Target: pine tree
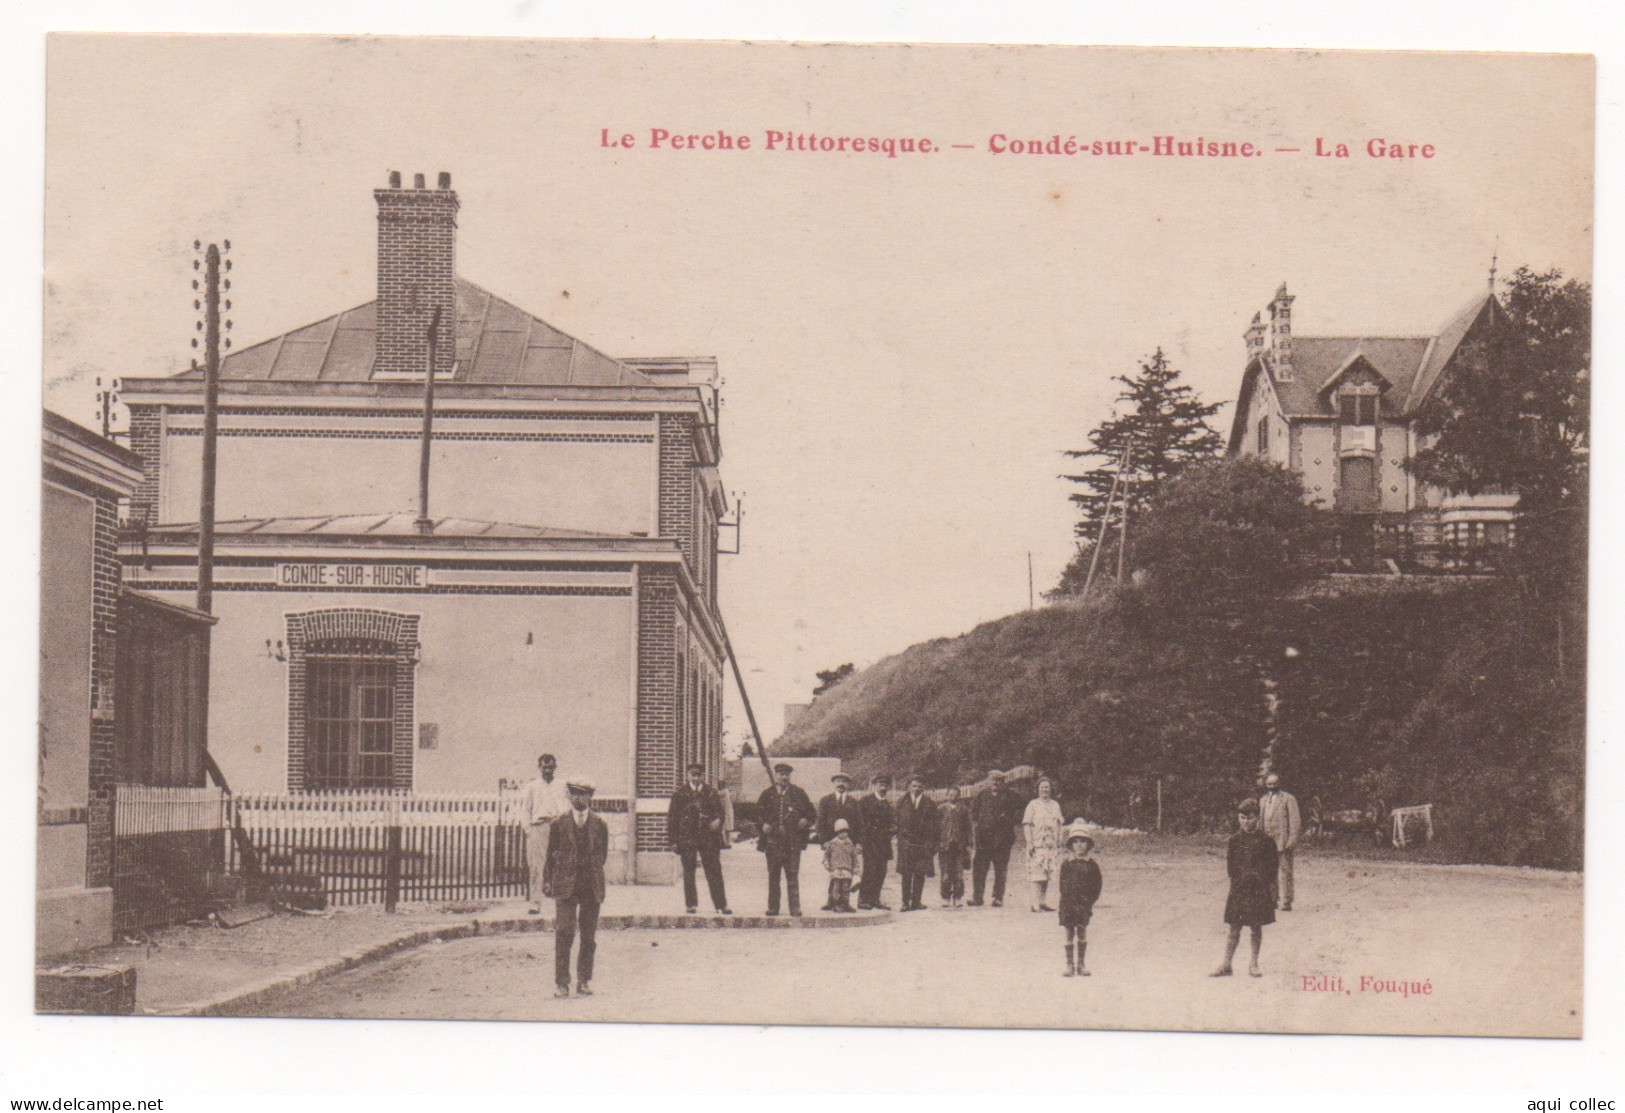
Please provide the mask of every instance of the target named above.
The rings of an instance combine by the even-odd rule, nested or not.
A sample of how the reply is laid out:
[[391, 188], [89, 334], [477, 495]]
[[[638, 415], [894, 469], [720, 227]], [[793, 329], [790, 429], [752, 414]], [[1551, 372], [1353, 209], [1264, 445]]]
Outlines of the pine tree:
[[[1085, 488], [1068, 496], [1081, 509], [1075, 532], [1080, 539], [1077, 552], [1050, 597], [1073, 595], [1081, 591], [1103, 519], [1110, 519], [1104, 543], [1109, 553], [1118, 534], [1125, 503], [1131, 523], [1147, 506], [1166, 481], [1191, 464], [1216, 457], [1222, 449], [1222, 437], [1206, 422], [1221, 406], [1202, 403], [1159, 348], [1134, 377], [1116, 376], [1125, 389], [1117, 397], [1115, 413], [1089, 433], [1089, 448], [1065, 452], [1068, 457], [1097, 462], [1081, 474], [1063, 476]], [[1114, 482], [1120, 483], [1116, 499], [1111, 494]], [[1128, 467], [1118, 474], [1126, 457]]]

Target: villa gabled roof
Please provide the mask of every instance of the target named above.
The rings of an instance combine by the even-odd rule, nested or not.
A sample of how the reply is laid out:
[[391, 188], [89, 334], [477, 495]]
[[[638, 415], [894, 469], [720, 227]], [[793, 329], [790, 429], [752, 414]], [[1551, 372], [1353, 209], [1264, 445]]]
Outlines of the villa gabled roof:
[[1265, 370], [1265, 361], [1255, 357], [1244, 372], [1230, 439], [1232, 452], [1242, 442], [1245, 401], [1260, 374], [1268, 374], [1286, 418], [1336, 417], [1336, 399], [1327, 388], [1361, 356], [1387, 384], [1383, 397], [1385, 414], [1407, 417], [1425, 402], [1448, 364], [1476, 324], [1484, 317], [1504, 310], [1487, 290], [1450, 318], [1435, 334], [1420, 336], [1345, 336], [1329, 337], [1293, 336], [1291, 343], [1292, 376], [1285, 380]]
[[[601, 352], [468, 281], [455, 279], [455, 371], [448, 379], [437, 376], [437, 381], [477, 384], [558, 385], [609, 387], [661, 385], [654, 379]], [[225, 356], [220, 367], [222, 381], [281, 381], [365, 382], [373, 379], [376, 345], [376, 301], [369, 302]], [[186, 371], [178, 379], [201, 379], [202, 371]]]

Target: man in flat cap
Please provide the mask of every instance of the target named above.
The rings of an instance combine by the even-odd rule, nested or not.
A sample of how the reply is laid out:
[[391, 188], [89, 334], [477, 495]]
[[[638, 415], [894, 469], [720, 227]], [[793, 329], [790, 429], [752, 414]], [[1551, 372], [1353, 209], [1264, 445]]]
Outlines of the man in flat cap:
[[889, 776], [882, 774], [873, 777], [870, 794], [859, 801], [860, 820], [857, 829], [863, 856], [863, 866], [859, 892], [859, 909], [890, 909], [881, 899], [888, 865], [893, 855], [893, 838], [896, 828], [894, 805], [888, 800], [891, 783]]
[[774, 766], [775, 782], [762, 793], [757, 802], [757, 813], [763, 827], [759, 847], [766, 854], [769, 883], [767, 916], [779, 915], [781, 896], [781, 874], [787, 895], [789, 913], [793, 918], [801, 915], [799, 887], [799, 864], [817, 818], [817, 813], [805, 791], [790, 782], [794, 767], [782, 761]]
[[724, 805], [719, 793], [704, 780], [704, 766], [691, 763], [686, 769], [687, 779], [674, 793], [669, 803], [667, 825], [668, 840], [679, 857], [682, 867], [686, 911], [691, 915], [697, 912], [696, 864], [703, 866], [710, 897], [716, 912], [726, 915], [732, 913], [727, 904], [719, 852], [724, 842]]
[[966, 903], [972, 906], [982, 906], [989, 867], [993, 872], [992, 906], [1002, 907], [1008, 866], [1017, 828], [1021, 825], [1022, 802], [1005, 786], [1003, 773], [993, 769], [988, 775], [988, 786], [973, 799], [971, 812], [974, 846], [972, 867], [973, 883], [972, 899]]
[[605, 865], [608, 853], [609, 839], [606, 823], [590, 811], [594, 785], [586, 779], [571, 779], [567, 785], [571, 809], [552, 822], [544, 874], [544, 892], [555, 900], [555, 997], [569, 997], [571, 948], [579, 929], [580, 937], [576, 989], [577, 995], [591, 995], [590, 983], [593, 973], [599, 911], [606, 894]]

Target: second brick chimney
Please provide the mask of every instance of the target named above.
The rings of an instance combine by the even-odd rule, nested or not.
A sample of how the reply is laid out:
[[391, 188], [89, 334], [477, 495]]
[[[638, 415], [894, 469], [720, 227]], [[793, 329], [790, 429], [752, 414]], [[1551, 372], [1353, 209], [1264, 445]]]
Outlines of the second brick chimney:
[[1292, 357], [1291, 305], [1294, 299], [1287, 291], [1287, 285], [1283, 281], [1268, 308], [1269, 319], [1267, 329], [1266, 346], [1267, 358], [1276, 379], [1283, 382], [1292, 380], [1294, 372]]
[[436, 360], [436, 377], [450, 375], [454, 356], [456, 215], [460, 206], [448, 172], [440, 172], [436, 189], [426, 188], [424, 174], [416, 174], [411, 189], [403, 188], [399, 171], [390, 171], [388, 188], [373, 191], [378, 207], [378, 238], [375, 375], [423, 376], [427, 358], [427, 327], [435, 307], [442, 310]]

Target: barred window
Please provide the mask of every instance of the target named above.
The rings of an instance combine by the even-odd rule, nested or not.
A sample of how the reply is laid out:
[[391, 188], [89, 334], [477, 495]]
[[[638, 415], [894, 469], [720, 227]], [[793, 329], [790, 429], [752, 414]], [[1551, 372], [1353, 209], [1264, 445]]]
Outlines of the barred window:
[[388, 789], [393, 785], [396, 658], [394, 645], [362, 637], [316, 641], [307, 649], [305, 679], [307, 742], [305, 785], [306, 790]]

